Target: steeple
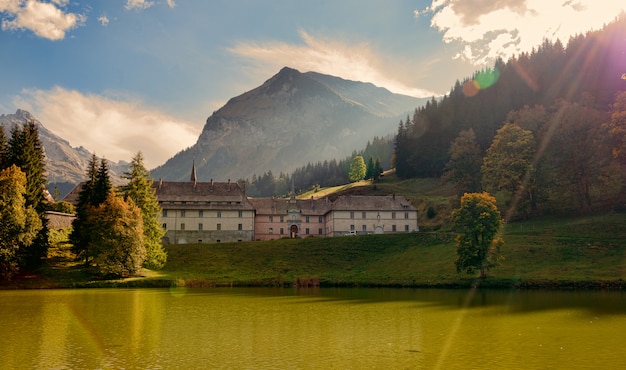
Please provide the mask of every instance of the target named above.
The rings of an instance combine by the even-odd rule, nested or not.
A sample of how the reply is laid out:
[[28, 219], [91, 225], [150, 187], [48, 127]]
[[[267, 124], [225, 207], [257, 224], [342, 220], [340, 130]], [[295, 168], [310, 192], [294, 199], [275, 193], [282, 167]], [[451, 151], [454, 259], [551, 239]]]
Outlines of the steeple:
[[197, 180], [195, 164], [195, 159], [192, 163], [192, 171], [190, 177], [190, 181], [196, 184]]

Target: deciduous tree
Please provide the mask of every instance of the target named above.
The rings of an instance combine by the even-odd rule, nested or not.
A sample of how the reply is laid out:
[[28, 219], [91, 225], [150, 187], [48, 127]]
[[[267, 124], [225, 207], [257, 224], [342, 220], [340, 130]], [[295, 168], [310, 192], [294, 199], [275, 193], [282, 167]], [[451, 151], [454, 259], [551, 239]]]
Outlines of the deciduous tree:
[[473, 129], [469, 129], [461, 132], [457, 138], [451, 143], [449, 151], [450, 159], [446, 165], [443, 181], [452, 181], [457, 189], [459, 197], [466, 193], [479, 192], [481, 185], [481, 179], [480, 172], [483, 159], [480, 147], [476, 139]]
[[467, 193], [461, 199], [460, 207], [452, 212], [452, 218], [458, 234], [456, 238], [457, 258], [455, 262], [457, 272], [465, 272], [471, 274], [479, 270], [481, 279], [486, 276], [486, 271], [497, 266], [503, 258], [500, 251], [503, 241], [498, 235], [502, 222], [500, 213], [497, 208], [495, 198], [487, 193]]
[[130, 200], [126, 201], [111, 191], [105, 201], [98, 206], [91, 209], [88, 216], [92, 237], [90, 243], [90, 248], [93, 259], [92, 263], [96, 271], [102, 275], [119, 277], [136, 274], [140, 269], [145, 260], [146, 254], [144, 243], [143, 220], [140, 209]]
[[363, 157], [357, 154], [352, 160], [350, 164], [349, 174], [349, 178], [351, 181], [355, 181], [364, 180], [366, 172], [366, 167], [365, 162]]
[[25, 197], [27, 180], [25, 173], [20, 170], [17, 166], [13, 165], [11, 167], [0, 170], [0, 279], [10, 279], [13, 274], [18, 270], [19, 265], [18, 254], [20, 248], [29, 248], [34, 242], [42, 226], [41, 222], [36, 212], [32, 206], [27, 206]]

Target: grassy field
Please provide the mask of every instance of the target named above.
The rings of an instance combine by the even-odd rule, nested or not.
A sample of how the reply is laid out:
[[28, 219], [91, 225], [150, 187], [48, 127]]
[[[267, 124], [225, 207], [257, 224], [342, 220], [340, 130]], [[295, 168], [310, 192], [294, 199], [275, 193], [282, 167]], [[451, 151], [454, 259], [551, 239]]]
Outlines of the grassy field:
[[[162, 271], [145, 271], [144, 276], [120, 280], [94, 280], [73, 258], [66, 245], [52, 249], [44, 274], [21, 280], [19, 287], [106, 287], [119, 286], [158, 287], [182, 286], [191, 287], [235, 286], [380, 286], [407, 287], [467, 287], [478, 282], [475, 276], [457, 273], [454, 266], [455, 254], [454, 234], [447, 232], [429, 232], [279, 240], [231, 243], [167, 245], [168, 263]], [[482, 286], [502, 288], [519, 287], [546, 288], [625, 288], [626, 277], [626, 214], [609, 214], [598, 216], [564, 219], [544, 219], [528, 222], [507, 224], [503, 231], [505, 259], [500, 266], [489, 271], [487, 278], [479, 281]]]
[[[354, 183], [339, 188], [318, 190], [314, 196], [330, 196], [347, 192], [355, 194], [384, 195], [393, 193], [405, 196], [419, 209], [421, 233], [370, 235], [209, 244], [167, 245], [168, 262], [162, 271], [144, 271], [143, 276], [117, 280], [96, 280], [86, 271], [69, 250], [69, 245], [59, 242], [51, 249], [43, 271], [39, 274], [23, 275], [3, 288], [106, 287], [117, 286], [164, 287], [176, 286], [199, 287], [226, 286], [384, 286], [407, 287], [466, 287], [479, 282], [482, 286], [503, 288], [518, 287], [561, 288], [626, 288], [626, 213], [620, 213], [568, 218], [543, 218], [526, 222], [508, 223], [503, 229], [505, 259], [500, 266], [488, 272], [488, 278], [481, 280], [466, 274], [457, 274], [454, 263], [456, 257], [454, 235], [446, 222], [454, 205], [454, 190], [434, 180], [399, 180], [390, 175], [375, 184], [367, 182]], [[432, 208], [431, 217], [426, 217], [428, 208]], [[304, 194], [307, 199], [314, 194]], [[63, 241], [63, 234], [56, 238]]]

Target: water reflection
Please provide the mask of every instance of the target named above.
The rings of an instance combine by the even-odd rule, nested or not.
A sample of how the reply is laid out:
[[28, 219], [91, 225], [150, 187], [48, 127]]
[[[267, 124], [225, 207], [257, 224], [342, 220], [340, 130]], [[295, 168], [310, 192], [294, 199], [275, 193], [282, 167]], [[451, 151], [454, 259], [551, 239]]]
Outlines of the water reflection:
[[621, 353], [622, 332], [626, 329], [626, 298], [622, 292], [476, 291], [392, 289], [236, 289], [187, 290], [183, 289], [0, 291], [0, 333], [11, 333], [0, 336], [1, 368], [57, 368], [87, 369], [100, 368], [153, 369], [164, 368], [290, 368], [340, 368], [344, 369], [371, 368], [440, 368], [558, 368], [566, 365], [575, 368], [615, 368], [626, 364]]

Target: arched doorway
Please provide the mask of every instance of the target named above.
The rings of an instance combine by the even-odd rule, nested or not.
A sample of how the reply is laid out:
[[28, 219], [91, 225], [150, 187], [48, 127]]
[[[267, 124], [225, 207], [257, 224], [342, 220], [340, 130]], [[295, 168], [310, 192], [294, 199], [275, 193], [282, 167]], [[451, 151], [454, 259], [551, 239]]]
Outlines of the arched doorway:
[[298, 229], [297, 225], [291, 225], [290, 230], [290, 238], [296, 238], [298, 235]]

